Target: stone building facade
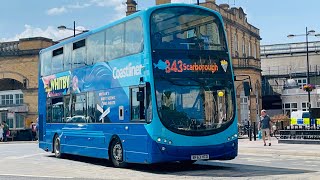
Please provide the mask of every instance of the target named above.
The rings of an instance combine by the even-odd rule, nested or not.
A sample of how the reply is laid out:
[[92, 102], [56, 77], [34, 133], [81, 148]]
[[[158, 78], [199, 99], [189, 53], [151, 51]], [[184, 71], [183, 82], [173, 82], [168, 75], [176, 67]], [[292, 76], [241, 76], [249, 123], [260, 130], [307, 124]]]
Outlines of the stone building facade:
[[39, 37], [32, 38], [20, 39], [19, 41], [3, 42], [0, 43], [0, 121], [5, 121], [9, 124], [10, 130], [15, 131], [21, 130], [29, 128], [31, 121], [35, 121], [37, 119], [38, 99], [38, 61], [39, 57], [38, 55], [40, 50], [49, 46], [53, 45], [54, 42], [50, 39]]
[[[261, 72], [260, 49], [260, 39], [259, 29], [248, 23], [245, 13], [241, 7], [239, 8], [231, 7], [227, 4], [223, 4], [217, 5], [215, 0], [205, 0], [205, 2], [200, 2], [201, 5], [219, 12], [222, 16], [224, 21], [226, 34], [233, 63], [234, 72], [237, 77], [236, 85], [237, 93], [238, 115], [239, 123], [246, 124], [249, 119], [252, 122], [259, 120], [259, 114], [262, 106], [261, 83]], [[252, 87], [252, 90], [250, 96], [244, 96], [243, 86], [241, 80], [248, 78], [249, 76]], [[156, 5], [167, 3], [171, 3], [171, 0], [156, 0]], [[129, 4], [132, 4], [132, 0], [128, 0]], [[128, 11], [131, 11], [128, 6]]]
[[307, 47], [305, 42], [278, 44], [265, 45], [261, 46], [261, 58], [262, 80], [262, 86], [263, 106], [267, 109], [276, 109], [280, 110], [289, 117], [292, 111], [303, 110], [307, 110], [309, 101], [307, 92], [302, 90], [302, 86], [308, 84], [307, 67], [307, 56], [309, 63], [309, 77], [310, 81], [309, 83], [318, 86], [310, 94], [310, 104], [312, 108], [320, 108], [320, 56], [319, 52], [320, 48], [320, 41], [315, 41], [311, 42], [308, 42], [308, 56], [307, 53]]

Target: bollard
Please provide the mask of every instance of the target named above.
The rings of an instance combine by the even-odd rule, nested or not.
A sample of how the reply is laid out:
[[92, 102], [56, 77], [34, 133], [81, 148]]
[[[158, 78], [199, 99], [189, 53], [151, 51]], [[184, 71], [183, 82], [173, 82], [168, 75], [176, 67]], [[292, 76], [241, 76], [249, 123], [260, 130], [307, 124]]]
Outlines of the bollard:
[[284, 125], [282, 120], [281, 123], [281, 130], [284, 130]]
[[248, 123], [248, 132], [249, 140], [252, 141], [252, 134], [249, 120]]
[[253, 122], [253, 136], [255, 142], [256, 140], [256, 122]]

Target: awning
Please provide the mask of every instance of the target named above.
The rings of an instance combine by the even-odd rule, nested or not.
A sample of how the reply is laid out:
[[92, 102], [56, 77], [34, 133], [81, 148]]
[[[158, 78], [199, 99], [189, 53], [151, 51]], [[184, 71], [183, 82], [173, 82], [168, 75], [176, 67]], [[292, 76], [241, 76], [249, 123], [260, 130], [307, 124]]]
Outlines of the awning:
[[8, 111], [8, 108], [0, 108], [0, 112], [4, 111]]

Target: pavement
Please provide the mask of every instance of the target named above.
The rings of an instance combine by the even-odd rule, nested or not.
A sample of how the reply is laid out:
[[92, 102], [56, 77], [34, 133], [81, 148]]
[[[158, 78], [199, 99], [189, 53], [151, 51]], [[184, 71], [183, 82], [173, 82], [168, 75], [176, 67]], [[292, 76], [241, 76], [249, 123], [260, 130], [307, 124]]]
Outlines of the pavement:
[[[280, 155], [292, 155], [297, 156], [320, 157], [320, 145], [314, 144], [283, 144], [281, 143], [279, 144], [277, 139], [273, 137], [272, 138], [271, 140], [272, 146], [264, 146], [263, 140], [260, 140], [254, 141], [253, 138], [251, 142], [249, 139], [239, 139], [239, 154], [259, 154]], [[268, 145], [268, 140], [267, 143]]]
[[167, 163], [156, 166], [133, 164], [130, 167], [122, 169], [116, 169], [112, 167], [111, 163], [101, 159], [81, 157], [71, 155], [61, 159], [55, 158], [53, 154], [44, 151], [38, 148], [36, 141], [11, 141], [4, 144], [0, 143], [0, 180], [17, 179], [17, 180], [28, 179], [47, 179], [51, 180], [62, 179], [81, 179], [85, 180], [100, 179], [114, 179], [118, 180], [122, 179], [137, 180], [165, 180], [169, 179], [182, 180], [188, 180], [237, 179], [243, 179], [248, 180], [257, 179], [261, 180], [268, 179], [276, 180], [283, 179], [308, 179], [312, 180], [320, 179], [320, 166], [319, 145], [303, 144], [278, 144], [277, 139], [272, 138], [272, 146], [263, 146], [263, 140], [251, 141], [248, 139], [239, 139], [239, 154], [235, 159], [227, 161], [199, 161], [193, 165], [185, 166], [174, 163]]
[[[243, 138], [239, 139], [239, 153], [237, 154], [246, 154], [255, 155], [259, 154], [280, 155], [292, 155], [297, 156], [320, 157], [320, 145], [314, 144], [288, 144], [278, 143], [278, 141], [276, 138], [272, 137], [271, 142], [272, 142], [272, 146], [264, 146], [263, 140], [256, 139], [258, 140], [254, 141], [255, 140], [250, 141], [249, 138]], [[11, 144], [30, 143], [38, 143], [38, 141], [9, 141], [7, 142], [0, 142], [0, 144]], [[268, 140], [267, 143], [268, 145]]]

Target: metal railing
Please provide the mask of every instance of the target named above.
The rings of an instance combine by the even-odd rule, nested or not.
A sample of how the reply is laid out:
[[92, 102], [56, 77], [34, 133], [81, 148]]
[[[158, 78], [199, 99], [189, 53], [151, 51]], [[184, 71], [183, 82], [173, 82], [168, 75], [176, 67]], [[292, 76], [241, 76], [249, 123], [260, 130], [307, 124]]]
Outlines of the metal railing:
[[261, 62], [260, 60], [253, 57], [235, 57], [231, 58], [233, 59], [233, 67], [236, 68], [254, 68], [260, 70], [261, 70]]
[[[265, 45], [261, 45], [260, 48], [260, 52], [261, 56], [275, 55], [284, 54], [304, 53], [306, 53], [307, 48], [306, 47], [306, 42], [302, 42], [300, 43], [291, 43], [283, 44]], [[308, 51], [311, 52], [320, 52], [320, 41], [316, 41], [312, 42], [308, 42]]]

